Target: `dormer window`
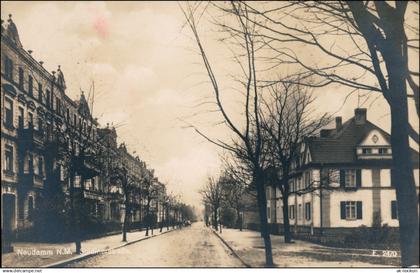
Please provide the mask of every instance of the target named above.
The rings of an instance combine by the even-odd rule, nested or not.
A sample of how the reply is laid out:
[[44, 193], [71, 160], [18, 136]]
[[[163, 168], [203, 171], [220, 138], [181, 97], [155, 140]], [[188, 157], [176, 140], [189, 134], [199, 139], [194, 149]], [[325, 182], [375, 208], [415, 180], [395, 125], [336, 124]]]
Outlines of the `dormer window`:
[[378, 154], [388, 154], [389, 153], [388, 148], [379, 148], [378, 152], [380, 153]]
[[371, 154], [372, 154], [372, 149], [370, 148], [364, 148], [363, 147], [362, 152], [364, 155]]

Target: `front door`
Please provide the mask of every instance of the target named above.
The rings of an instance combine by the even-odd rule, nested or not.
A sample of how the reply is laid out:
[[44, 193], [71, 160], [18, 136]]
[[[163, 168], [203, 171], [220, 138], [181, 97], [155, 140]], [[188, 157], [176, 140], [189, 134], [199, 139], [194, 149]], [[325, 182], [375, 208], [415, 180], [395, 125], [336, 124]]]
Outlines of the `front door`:
[[3, 221], [2, 234], [3, 232], [4, 239], [11, 239], [10, 236], [12, 236], [12, 232], [14, 227], [15, 219], [15, 208], [16, 200], [15, 195], [9, 194], [4, 194], [2, 195], [3, 201], [3, 209], [2, 213]]

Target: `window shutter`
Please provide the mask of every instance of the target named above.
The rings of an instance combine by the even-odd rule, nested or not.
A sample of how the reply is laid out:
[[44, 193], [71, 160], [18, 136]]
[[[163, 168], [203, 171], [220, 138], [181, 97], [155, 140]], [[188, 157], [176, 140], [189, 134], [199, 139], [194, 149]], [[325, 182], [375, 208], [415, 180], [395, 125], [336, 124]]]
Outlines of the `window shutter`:
[[346, 203], [345, 201], [341, 201], [340, 203], [341, 219], [346, 219]]
[[344, 188], [345, 186], [345, 170], [340, 170], [340, 187]]
[[394, 201], [391, 201], [391, 213], [392, 219], [396, 219], [398, 218], [397, 215], [397, 203], [394, 199]]
[[361, 186], [361, 169], [357, 169], [356, 172], [356, 188], [360, 188]]
[[357, 219], [361, 219], [363, 218], [362, 211], [362, 203], [361, 201], [357, 201]]

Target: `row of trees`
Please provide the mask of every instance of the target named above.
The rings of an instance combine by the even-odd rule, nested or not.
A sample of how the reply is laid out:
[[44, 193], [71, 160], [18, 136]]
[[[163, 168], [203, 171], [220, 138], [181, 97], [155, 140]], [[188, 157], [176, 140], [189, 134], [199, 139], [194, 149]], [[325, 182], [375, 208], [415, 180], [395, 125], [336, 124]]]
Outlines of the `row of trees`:
[[204, 213], [205, 222], [208, 227], [211, 224], [217, 231], [220, 227], [220, 232], [222, 232], [222, 225], [238, 228], [242, 231], [243, 223], [243, 214], [249, 205], [253, 205], [251, 198], [252, 196], [246, 185], [234, 179], [229, 173], [225, 172], [219, 178], [209, 177], [207, 182], [201, 191], [200, 191], [205, 208]]
[[[314, 117], [309, 110], [312, 97], [302, 87], [319, 88], [335, 85], [353, 92], [363, 92], [382, 95], [390, 107], [391, 121], [391, 138], [393, 162], [392, 180], [396, 187], [400, 232], [401, 266], [419, 265], [418, 200], [415, 188], [409, 137], [418, 144], [418, 133], [410, 125], [408, 111], [411, 98], [419, 114], [419, 92], [418, 83], [413, 77], [418, 76], [418, 63], [411, 61], [418, 59], [418, 2], [346, 1], [330, 2], [280, 2], [262, 3], [232, 2], [188, 3], [180, 7], [193, 35], [213, 90], [215, 104], [222, 117], [222, 123], [235, 135], [230, 143], [209, 136], [197, 128], [194, 129], [202, 136], [230, 153], [241, 173], [247, 175], [256, 191], [260, 215], [261, 235], [264, 239], [267, 266], [273, 266], [270, 237], [267, 228], [265, 185], [275, 183], [285, 197], [288, 192], [288, 176], [291, 161], [296, 155], [297, 147], [304, 137], [312, 134], [329, 120], [328, 116]], [[226, 106], [222, 99], [227, 91], [217, 76], [200, 34], [198, 24], [204, 15], [209, 15], [212, 22], [223, 36], [219, 41], [233, 52], [233, 60], [241, 74], [233, 77], [238, 85], [243, 98], [242, 122], [237, 122], [231, 113], [233, 109]], [[285, 219], [289, 219], [285, 210]]]
[[[42, 204], [38, 207], [39, 217], [37, 221], [42, 232], [51, 229], [55, 232], [62, 230], [67, 226], [72, 227], [70, 235], [76, 246], [76, 252], [81, 253], [82, 247], [81, 243], [84, 237], [84, 229], [92, 229], [93, 220], [97, 223], [96, 227], [107, 231], [106, 219], [101, 216], [89, 215], [89, 209], [85, 197], [88, 182], [95, 178], [98, 185], [94, 190], [107, 202], [123, 207], [122, 234], [122, 240], [127, 242], [127, 233], [133, 225], [131, 221], [134, 212], [139, 211], [143, 216], [141, 226], [145, 228], [146, 236], [156, 227], [157, 220], [160, 219], [160, 228], [179, 225], [183, 219], [186, 219], [192, 215], [184, 209], [186, 205], [173, 195], [166, 192], [166, 186], [155, 177], [153, 170], [147, 168], [145, 162], [141, 161], [139, 157], [132, 156], [127, 150], [124, 144], [117, 146], [115, 128], [100, 128], [90, 112], [93, 108], [93, 98], [90, 106], [84, 98], [79, 101], [79, 112], [87, 122], [86, 126], [72, 124], [59, 115], [51, 115], [47, 123], [45, 137], [45, 149], [46, 175], [45, 192]], [[56, 85], [52, 84], [51, 89], [53, 93]], [[50, 224], [56, 222], [56, 226]], [[65, 235], [61, 233], [59, 237]]]

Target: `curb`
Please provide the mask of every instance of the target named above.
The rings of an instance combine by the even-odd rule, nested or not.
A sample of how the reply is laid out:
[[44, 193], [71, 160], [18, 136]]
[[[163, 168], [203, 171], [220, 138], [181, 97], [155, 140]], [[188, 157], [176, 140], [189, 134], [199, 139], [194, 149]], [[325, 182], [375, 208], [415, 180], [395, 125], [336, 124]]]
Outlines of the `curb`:
[[69, 264], [83, 260], [98, 255], [124, 247], [142, 241], [155, 237], [171, 232], [179, 229], [171, 229], [173, 230], [161, 231], [163, 232], [155, 235], [151, 235], [147, 237], [145, 237], [132, 241], [121, 244], [111, 248], [98, 251], [91, 253], [82, 254], [78, 256], [74, 257], [64, 260], [42, 266], [42, 267], [47, 268], [61, 268]]
[[210, 228], [212, 231], [223, 243], [232, 253], [245, 267], [250, 268], [252, 267], [242, 259], [233, 249], [218, 233], [214, 230]]

